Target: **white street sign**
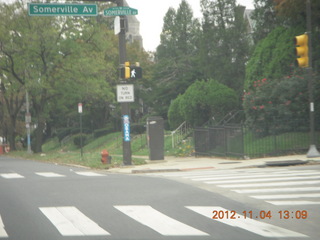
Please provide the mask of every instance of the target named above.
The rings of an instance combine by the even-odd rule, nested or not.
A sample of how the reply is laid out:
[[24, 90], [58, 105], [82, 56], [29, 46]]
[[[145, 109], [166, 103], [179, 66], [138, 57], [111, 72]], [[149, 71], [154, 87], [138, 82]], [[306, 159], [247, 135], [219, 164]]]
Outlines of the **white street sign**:
[[117, 85], [117, 101], [120, 102], [134, 102], [134, 85], [132, 84], [120, 84], [122, 85]]

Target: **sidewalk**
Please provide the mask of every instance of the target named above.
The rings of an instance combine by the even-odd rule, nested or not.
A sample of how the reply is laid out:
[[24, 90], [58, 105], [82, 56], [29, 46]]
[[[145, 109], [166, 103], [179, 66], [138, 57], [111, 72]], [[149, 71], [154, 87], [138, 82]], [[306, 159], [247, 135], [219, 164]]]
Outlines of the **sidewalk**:
[[320, 157], [316, 158], [307, 158], [306, 155], [293, 155], [289, 156], [273, 157], [254, 159], [244, 160], [234, 160], [217, 158], [205, 157], [178, 157], [166, 156], [164, 160], [147, 160], [147, 164], [134, 166], [135, 165], [124, 166], [117, 168], [112, 168], [108, 170], [108, 172], [125, 173], [142, 173], [161, 172], [184, 171], [189, 171], [203, 169], [229, 169], [251, 167], [283, 166], [303, 164], [307, 163], [311, 163], [320, 164]]

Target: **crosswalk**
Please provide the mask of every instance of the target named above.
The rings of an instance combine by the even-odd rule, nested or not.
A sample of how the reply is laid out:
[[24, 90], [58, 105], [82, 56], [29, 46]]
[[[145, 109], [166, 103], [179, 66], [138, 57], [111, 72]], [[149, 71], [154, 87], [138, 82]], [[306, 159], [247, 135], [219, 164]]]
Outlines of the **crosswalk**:
[[[91, 171], [70, 171], [70, 172], [68, 175], [55, 172], [35, 172], [31, 175], [35, 175], [46, 178], [64, 178], [68, 176], [70, 177], [72, 175], [78, 175], [88, 177], [105, 177], [108, 175]], [[0, 171], [0, 178], [7, 179], [23, 179], [27, 177], [23, 175], [18, 173], [9, 172], [5, 173], [6, 172], [2, 173]]]
[[233, 192], [241, 194], [245, 194], [252, 198], [262, 200], [271, 204], [281, 206], [315, 205], [320, 205], [320, 170], [302, 170], [266, 168], [267, 169], [244, 169], [222, 170], [199, 171], [167, 173], [153, 173], [150, 175], [160, 175], [166, 177], [177, 177], [216, 186], [223, 189], [227, 189]]
[[[177, 237], [191, 237], [212, 236], [220, 229], [219, 224], [225, 224], [226, 227], [230, 228], [230, 232], [234, 228], [264, 237], [273, 238], [307, 238], [308, 236], [302, 233], [294, 231], [244, 216], [243, 214], [235, 214], [233, 219], [227, 218], [223, 218], [213, 219], [213, 210], [227, 212], [231, 210], [218, 206], [184, 206], [183, 211], [188, 212], [187, 214], [193, 214], [203, 219], [199, 225], [199, 221], [195, 220], [191, 223], [185, 223], [185, 219], [170, 216], [149, 205], [113, 205], [112, 207], [117, 210], [118, 216], [113, 215], [113, 221], [117, 221], [117, 217], [121, 218], [125, 215], [129, 221], [135, 221], [143, 227], [151, 229], [157, 235]], [[97, 223], [97, 220], [91, 219], [94, 217], [89, 217], [75, 206], [52, 206], [48, 207], [39, 207], [38, 209], [45, 217], [48, 223], [54, 226], [54, 227], [59, 234], [66, 237], [75, 236], [111, 236], [118, 237], [112, 232], [119, 233], [118, 230], [105, 229], [111, 227], [103, 222]], [[6, 231], [6, 227], [0, 214], [0, 238], [9, 238], [11, 233]], [[191, 226], [196, 225], [197, 227]]]

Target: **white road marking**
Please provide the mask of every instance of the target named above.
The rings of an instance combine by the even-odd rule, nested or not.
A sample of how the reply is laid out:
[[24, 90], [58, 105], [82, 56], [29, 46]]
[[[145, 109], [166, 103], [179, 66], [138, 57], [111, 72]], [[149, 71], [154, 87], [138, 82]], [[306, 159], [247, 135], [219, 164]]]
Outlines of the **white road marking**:
[[237, 190], [233, 189], [232, 191], [239, 193], [264, 193], [279, 192], [283, 193], [284, 192], [299, 192], [316, 191], [320, 191], [320, 187], [305, 187], [301, 188], [268, 188], [262, 189], [264, 188], [252, 189], [247, 189]]
[[110, 235], [109, 233], [100, 227], [97, 224], [87, 217], [75, 207], [69, 206], [71, 207], [44, 207], [40, 208], [41, 212], [47, 217], [63, 236], [90, 236], [97, 235], [101, 236], [106, 235]]
[[[238, 227], [256, 234], [266, 237], [309, 237], [305, 235], [297, 232], [289, 230], [273, 225], [263, 222], [248, 218], [244, 218], [244, 215], [236, 214], [233, 216], [237, 219], [226, 219], [228, 218], [220, 219], [213, 219], [213, 221], [217, 221], [234, 227]], [[204, 216], [211, 218], [213, 217], [213, 210], [221, 211], [225, 212], [226, 211], [230, 211], [221, 207], [215, 206], [187, 206], [187, 208]]]
[[0, 174], [1, 177], [8, 179], [14, 179], [23, 178], [25, 177], [21, 175], [16, 173], [7, 173], [5, 174]]
[[208, 234], [178, 221], [169, 217], [154, 209], [150, 206], [144, 205], [142, 206], [133, 205], [129, 206], [114, 206], [115, 208], [137, 221], [144, 225], [145, 225], [159, 233], [166, 236], [207, 236]]
[[6, 231], [5, 232], [5, 227], [1, 217], [0, 215], [0, 238], [4, 238], [9, 236], [8, 235]]
[[231, 184], [221, 185], [217, 185], [218, 187], [229, 188], [235, 188], [258, 187], [263, 188], [261, 187], [265, 187], [284, 186], [288, 186], [305, 185], [309, 185], [316, 184], [320, 183], [320, 181], [291, 181], [289, 182], [285, 182], [267, 183], [247, 184]]
[[280, 206], [289, 205], [293, 206], [302, 205], [320, 205], [320, 201], [265, 201], [267, 202], [274, 205]]
[[286, 180], [284, 181], [299, 180], [303, 180], [320, 179], [320, 176], [314, 176], [296, 177], [290, 177], [284, 176], [286, 177], [279, 177], [273, 178], [271, 177], [267, 178], [263, 178], [245, 179], [236, 179], [232, 180], [214, 181], [206, 182], [204, 183], [213, 184], [218, 184], [235, 183], [239, 183], [264, 182], [281, 181]]
[[34, 174], [40, 175], [38, 176], [49, 177], [66, 177], [63, 175], [51, 172], [37, 172]]
[[286, 199], [303, 198], [320, 198], [320, 193], [307, 193], [305, 194], [290, 194], [272, 195], [258, 195], [250, 196], [250, 197], [258, 199]]
[[243, 175], [239, 175], [233, 176], [227, 175], [217, 177], [215, 176], [211, 176], [203, 177], [205, 176], [191, 177], [182, 177], [185, 178], [189, 178], [194, 181], [200, 181], [219, 180], [224, 180], [243, 179], [249, 179], [253, 178], [255, 179], [267, 177], [270, 178], [274, 177], [295, 176], [302, 176], [306, 175], [309, 176], [316, 175], [314, 176], [319, 176], [319, 172], [309, 172], [291, 173], [291, 172], [288, 174], [280, 173], [274, 174], [276, 173], [268, 174], [252, 174], [248, 175], [248, 174]]
[[105, 175], [93, 172], [75, 172], [76, 174], [84, 176], [107, 176]]

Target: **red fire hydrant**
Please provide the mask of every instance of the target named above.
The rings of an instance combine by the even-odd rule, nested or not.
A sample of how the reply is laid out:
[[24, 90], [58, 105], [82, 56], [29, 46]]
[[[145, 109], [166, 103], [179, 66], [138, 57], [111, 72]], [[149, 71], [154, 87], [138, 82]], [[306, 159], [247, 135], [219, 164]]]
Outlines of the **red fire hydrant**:
[[101, 162], [104, 164], [109, 164], [110, 162], [109, 163], [110, 157], [108, 151], [104, 149], [104, 150], [101, 151]]

